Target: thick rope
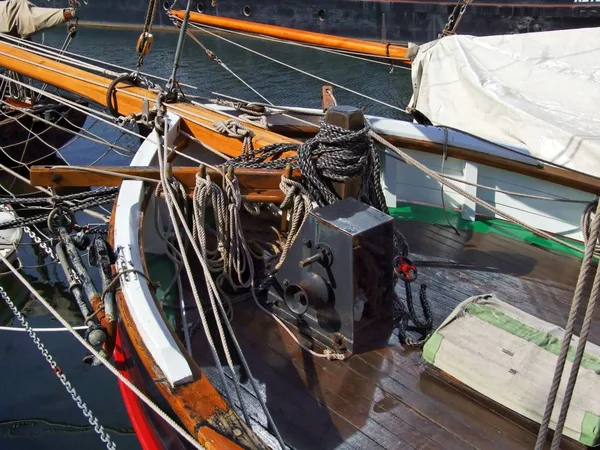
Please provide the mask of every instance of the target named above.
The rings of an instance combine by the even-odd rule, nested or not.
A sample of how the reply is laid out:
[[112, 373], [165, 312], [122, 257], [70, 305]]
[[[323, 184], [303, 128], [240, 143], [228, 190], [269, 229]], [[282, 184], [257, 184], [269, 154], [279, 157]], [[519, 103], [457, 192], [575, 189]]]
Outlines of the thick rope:
[[[165, 193], [165, 198], [171, 218], [174, 223], [174, 230], [178, 244], [181, 249], [185, 248], [180, 229], [177, 223], [181, 224], [181, 229], [185, 232], [203, 270], [211, 304], [223, 343], [223, 349], [228, 346], [221, 328], [224, 322], [238, 355], [254, 391], [282, 449], [285, 448], [285, 444], [261, 395], [230, 323], [226, 318], [226, 312], [218, 296], [218, 290], [216, 286], [201, 250], [193, 237], [193, 233], [187, 224], [186, 217], [178, 204], [174, 200], [174, 193], [168, 178], [168, 167], [166, 163], [166, 157], [168, 153], [167, 135], [168, 127], [165, 127], [163, 139], [163, 153], [158, 151], [162, 185]], [[182, 259], [200, 315], [207, 339], [220, 372], [222, 372], [208, 325], [205, 314], [196, 285], [194, 274], [186, 254], [182, 252]], [[238, 382], [235, 372], [232, 372], [233, 379]], [[220, 312], [224, 320], [219, 320], [218, 312]]]
[[[552, 442], [551, 450], [559, 450], [562, 434], [570, 404], [577, 380], [579, 370], [584, 354], [586, 344], [588, 340], [589, 333], [600, 291], [600, 267], [598, 267], [596, 272], [590, 297], [584, 318], [570, 374], [568, 379], [560, 412]], [[598, 227], [598, 223], [595, 223], [596, 227]]]
[[[553, 409], [563, 372], [574, 330], [575, 321], [581, 300], [583, 297], [586, 284], [590, 270], [593, 256], [600, 230], [600, 214], [597, 208], [592, 224], [590, 235], [588, 240], [586, 240], [585, 251], [580, 270], [564, 334], [563, 339], [546, 405], [539, 431], [535, 447], [536, 450], [542, 450], [545, 443]], [[593, 296], [597, 295], [597, 287], [596, 282], [598, 274], [594, 283], [596, 291]]]
[[[322, 119], [319, 133], [302, 144], [274, 144], [250, 151], [226, 162], [224, 166], [256, 168], [282, 169], [288, 166], [302, 171], [304, 186], [311, 199], [321, 207], [339, 200], [339, 196], [326, 184], [326, 180], [344, 182], [359, 178], [363, 180], [359, 196], [361, 200], [384, 212], [387, 212], [385, 198], [380, 184], [381, 166], [379, 156], [369, 135], [369, 128], [365, 127], [357, 131], [348, 130], [327, 123]], [[282, 154], [296, 150], [296, 155], [283, 158]]]
[[282, 176], [279, 187], [281, 191], [285, 194], [284, 200], [280, 206], [282, 210], [282, 214], [287, 214], [287, 210], [291, 208], [291, 222], [286, 241], [284, 245], [280, 258], [273, 271], [278, 271], [283, 264], [287, 255], [312, 209], [312, 203], [305, 189], [300, 183]]

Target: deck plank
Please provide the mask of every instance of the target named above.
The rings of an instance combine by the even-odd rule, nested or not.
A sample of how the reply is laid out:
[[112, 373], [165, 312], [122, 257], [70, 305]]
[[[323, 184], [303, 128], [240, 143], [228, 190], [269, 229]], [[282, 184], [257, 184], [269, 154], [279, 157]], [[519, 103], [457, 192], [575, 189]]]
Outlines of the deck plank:
[[[456, 448], [464, 448], [465, 443], [454, 440], [452, 435], [443, 433], [441, 429], [435, 429], [432, 423], [400, 403], [394, 401], [386, 403], [387, 393], [379, 388], [371, 381], [360, 377], [343, 363], [307, 356], [281, 327], [273, 326], [272, 320], [264, 313], [257, 311], [252, 317], [252, 322], [256, 328], [251, 332], [245, 326], [244, 337], [257, 344], [261, 342], [267, 343], [271, 348], [284, 358], [292, 358], [295, 369], [313, 394], [322, 396], [323, 400], [331, 407], [329, 400], [339, 403], [338, 397], [346, 403], [352, 406], [352, 414], [358, 413], [362, 418], [357, 416], [357, 420], [373, 420], [387, 430], [384, 434], [387, 439], [389, 431], [397, 437], [396, 441], [407, 447], [423, 449]], [[262, 330], [262, 334], [255, 333], [257, 329]]]
[[[409, 351], [399, 345], [397, 336], [392, 336], [387, 347], [356, 355], [344, 362], [315, 358], [300, 350], [275, 322], [250, 301], [236, 305], [234, 327], [256, 379], [266, 387], [267, 401], [274, 415], [282, 420], [281, 431], [295, 448], [384, 448], [445, 449], [532, 448], [535, 441], [536, 425], [462, 389], [427, 365], [418, 351]], [[580, 260], [494, 233], [462, 232], [458, 235], [449, 227], [396, 220], [396, 225], [410, 243], [411, 256], [419, 268], [419, 280], [413, 287], [414, 297], [418, 296], [418, 284], [426, 282], [436, 327], [462, 301], [471, 296], [494, 292], [503, 300], [529, 313], [560, 326], [564, 326], [578, 273]], [[600, 342], [600, 326], [592, 326], [591, 341]], [[404, 299], [404, 286], [396, 286], [400, 298]], [[566, 441], [565, 448], [581, 448], [571, 441]], [[594, 317], [600, 318], [600, 310]]]

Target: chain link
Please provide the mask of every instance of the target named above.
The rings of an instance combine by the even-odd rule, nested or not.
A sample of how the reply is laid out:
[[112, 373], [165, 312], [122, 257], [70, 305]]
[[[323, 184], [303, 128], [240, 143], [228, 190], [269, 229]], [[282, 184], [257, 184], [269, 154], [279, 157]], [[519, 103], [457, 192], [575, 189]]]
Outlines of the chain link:
[[43, 344], [29, 325], [27, 321], [11, 300], [5, 290], [0, 285], [0, 294], [13, 313], [18, 319], [40, 351], [67, 391], [71, 396], [90, 424], [94, 427], [94, 431], [99, 435], [101, 440], [106, 446], [107, 450], [116, 450], [116, 444], [111, 440], [110, 436], [99, 423], [97, 418], [77, 393], [47, 349]]
[[[467, 8], [472, 1], [473, 0], [458, 0], [457, 4], [456, 4], [448, 18], [448, 20], [440, 36], [445, 36], [455, 34], [456, 30], [461, 19]], [[458, 16], [455, 21], [454, 13], [459, 5], [461, 5], [458, 14]]]
[[28, 226], [24, 226], [23, 229], [30, 237], [33, 241], [37, 244], [49, 255], [53, 262], [57, 262], [57, 258], [53, 250], [47, 243], [47, 241], [42, 241], [42, 239], [32, 230]]

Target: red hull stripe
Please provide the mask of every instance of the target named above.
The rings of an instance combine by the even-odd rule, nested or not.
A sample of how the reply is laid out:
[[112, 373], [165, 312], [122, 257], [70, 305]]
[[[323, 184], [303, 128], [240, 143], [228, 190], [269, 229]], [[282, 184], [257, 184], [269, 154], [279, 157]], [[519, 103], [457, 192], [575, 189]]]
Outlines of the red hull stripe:
[[[142, 402], [133, 391], [132, 391], [123, 383], [119, 380], [119, 386], [126, 409], [138, 439], [143, 450], [164, 450], [162, 442], [153, 425]], [[115, 348], [113, 353], [116, 366], [119, 370], [128, 380], [132, 381], [132, 375], [128, 369], [126, 363], [127, 357], [126, 350], [122, 348], [121, 331], [119, 328], [117, 331]]]

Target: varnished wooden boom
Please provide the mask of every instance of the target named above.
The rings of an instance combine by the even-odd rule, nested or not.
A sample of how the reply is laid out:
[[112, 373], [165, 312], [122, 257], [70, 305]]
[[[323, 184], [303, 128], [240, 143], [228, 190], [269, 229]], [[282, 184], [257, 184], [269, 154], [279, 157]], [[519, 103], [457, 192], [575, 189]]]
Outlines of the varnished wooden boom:
[[[24, 49], [0, 42], [0, 66], [7, 69], [82, 97], [106, 107], [107, 92], [112, 80], [108, 78], [64, 64], [42, 56], [36, 55]], [[232, 157], [239, 156], [242, 151], [242, 143], [239, 139], [226, 136], [213, 130], [215, 121], [228, 121], [229, 117], [196, 105], [181, 102], [167, 105], [167, 109], [181, 117], [183, 128], [206, 145]], [[121, 116], [141, 112], [143, 101], [147, 100], [152, 106], [156, 101], [156, 93], [144, 88], [128, 86], [124, 83], [119, 83], [114, 98], [114, 105]], [[298, 141], [273, 133], [246, 123], [246, 125], [253, 133], [253, 146], [257, 148], [276, 143], [288, 142], [299, 143]]]
[[[389, 58], [410, 65], [411, 61], [407, 56], [407, 47], [385, 43], [367, 41], [336, 36], [259, 23], [191, 12], [189, 21], [196, 24], [214, 26], [214, 27], [272, 37], [288, 41], [304, 43], [317, 46], [358, 53], [365, 55]], [[170, 15], [183, 21], [185, 10], [171, 10]]]

